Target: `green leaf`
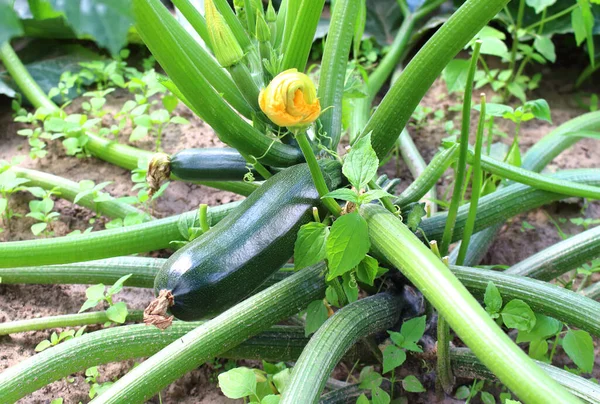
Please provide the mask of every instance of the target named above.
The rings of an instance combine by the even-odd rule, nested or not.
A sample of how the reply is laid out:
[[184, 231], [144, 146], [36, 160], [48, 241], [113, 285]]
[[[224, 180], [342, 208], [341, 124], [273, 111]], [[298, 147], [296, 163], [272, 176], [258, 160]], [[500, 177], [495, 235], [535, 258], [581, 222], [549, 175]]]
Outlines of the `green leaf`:
[[322, 198], [333, 198], [351, 202], [358, 203], [359, 199], [358, 195], [355, 191], [345, 188], [341, 188], [330, 192], [323, 196]]
[[390, 397], [388, 393], [379, 387], [377, 387], [372, 390], [372, 403], [375, 404], [389, 404], [390, 402]]
[[354, 276], [352, 272], [346, 272], [342, 277], [343, 282], [342, 283], [342, 287], [349, 303], [351, 303], [358, 300], [358, 286]]
[[445, 67], [442, 73], [442, 78], [446, 83], [449, 93], [464, 91], [466, 84], [468, 72], [470, 61], [465, 59], [454, 59]]
[[123, 324], [125, 321], [128, 314], [128, 310], [125, 302], [119, 302], [109, 307], [106, 311], [107, 316], [109, 320], [116, 323]]
[[244, 367], [238, 367], [218, 375], [219, 386], [226, 397], [233, 399], [239, 399], [254, 394], [256, 390], [257, 383], [255, 374], [251, 369]]
[[407, 216], [407, 226], [415, 233], [420, 224], [422, 219], [426, 214], [423, 204], [417, 203], [413, 205], [413, 206]]
[[297, 237], [294, 247], [294, 266], [296, 270], [299, 270], [317, 263], [325, 259], [327, 255], [326, 246], [326, 241], [329, 235], [329, 227], [322, 223], [311, 222], [302, 226], [299, 231]]
[[375, 372], [373, 366], [365, 366], [361, 371], [359, 377], [359, 383], [360, 381], [359, 388], [362, 389], [371, 390], [375, 388], [380, 386], [383, 380], [382, 376], [379, 373]]
[[331, 305], [335, 306], [336, 307], [340, 307], [339, 298], [336, 291], [334, 287], [330, 286], [328, 286], [325, 293], [327, 302]]
[[546, 340], [542, 339], [537, 339], [539, 340], [534, 340], [530, 342], [528, 353], [531, 358], [542, 361], [546, 360], [546, 354], [548, 351], [548, 344]]
[[107, 48], [113, 55], [117, 55], [120, 50], [127, 44], [127, 35], [129, 28], [133, 21], [133, 15], [131, 6], [131, 2], [124, 2], [120, 0], [89, 0], [84, 2], [80, 1], [49, 0], [54, 10], [62, 12], [66, 15], [67, 20], [76, 33], [81, 36], [88, 34], [92, 36], [100, 46]]
[[535, 13], [538, 14], [548, 7], [556, 3], [557, 0], [526, 0], [526, 4], [530, 7], [534, 8], [535, 9]]
[[401, 346], [405, 343], [405, 339], [403, 335], [401, 333], [392, 331], [387, 331], [390, 336], [391, 339], [396, 345]]
[[78, 312], [79, 313], [83, 312], [87, 310], [96, 306], [99, 302], [99, 300], [87, 299], [89, 300], [86, 300]]
[[509, 84], [508, 85], [507, 87], [510, 93], [524, 103], [526, 100], [526, 95], [522, 87], [517, 83], [514, 82]]
[[178, 98], [171, 94], [167, 94], [169, 95], [165, 95], [162, 99], [162, 103], [165, 108], [170, 114], [173, 113], [179, 102]]
[[12, 6], [12, 0], [0, 0], [0, 44], [3, 44], [9, 40], [14, 37], [21, 36], [23, 33], [23, 29], [20, 21]]
[[494, 396], [488, 392], [483, 391], [482, 393], [481, 391], [481, 399], [484, 404], [496, 404], [496, 401]]
[[516, 341], [517, 343], [534, 341], [532, 340], [544, 339], [555, 335], [562, 330], [563, 324], [559, 321], [551, 317], [546, 316], [542, 314], [535, 313], [536, 321], [535, 326], [529, 332], [525, 331], [519, 331]]
[[529, 108], [531, 112], [536, 118], [552, 123], [550, 108], [546, 100], [542, 99], [535, 100], [529, 101], [524, 105]]
[[307, 308], [306, 318], [305, 325], [305, 336], [307, 337], [319, 329], [320, 326], [327, 320], [328, 316], [328, 312], [327, 308], [322, 300], [317, 300], [310, 303]]
[[492, 281], [489, 281], [487, 285], [486, 290], [484, 296], [484, 302], [486, 311], [491, 314], [495, 314], [500, 312], [503, 303], [501, 295], [498, 289]]
[[394, 345], [390, 345], [385, 348], [383, 355], [383, 372], [384, 374], [400, 366], [404, 363], [406, 359], [406, 355], [405, 351], [399, 348]]
[[377, 156], [371, 145], [371, 136], [370, 133], [360, 138], [354, 145], [346, 157], [342, 168], [343, 173], [354, 187], [358, 190], [364, 189], [370, 180], [376, 175], [379, 164]]
[[286, 368], [277, 373], [273, 376], [273, 382], [279, 393], [283, 393], [289, 383], [291, 376], [291, 369], [287, 368]]
[[374, 190], [370, 190], [363, 194], [359, 197], [361, 205], [362, 204], [371, 202], [371, 201], [387, 197], [393, 197], [395, 196], [391, 194], [382, 189], [372, 189]]
[[42, 341], [36, 345], [35, 350], [35, 352], [40, 352], [52, 346], [51, 342], [48, 340], [44, 340]]
[[594, 347], [592, 337], [586, 331], [580, 330], [569, 330], [566, 334], [562, 342], [563, 348], [571, 360], [581, 369], [586, 373], [591, 373], [594, 365]]
[[527, 303], [519, 299], [514, 299], [507, 303], [501, 313], [504, 324], [509, 328], [514, 328], [519, 330], [530, 331], [535, 325], [536, 318], [535, 315]]
[[46, 230], [47, 226], [47, 223], [36, 223], [31, 226], [31, 230], [34, 235], [37, 236], [45, 230]]
[[490, 37], [486, 38], [482, 38], [482, 43], [480, 51], [481, 54], [485, 54], [490, 55], [501, 57], [507, 57], [509, 53], [507, 46], [501, 39]]
[[131, 142], [143, 139], [144, 138], [148, 135], [148, 128], [147, 128], [143, 126], [136, 126], [134, 130], [132, 132], [129, 138], [130, 143]]
[[408, 392], [418, 393], [426, 391], [419, 380], [414, 376], [413, 375], [409, 375], [403, 379], [402, 382], [403, 389]]
[[328, 281], [349, 271], [359, 264], [365, 256], [370, 247], [367, 224], [365, 219], [356, 212], [344, 215], [335, 220], [332, 226], [326, 242], [327, 255], [329, 271]]
[[554, 63], [556, 60], [555, 46], [550, 38], [545, 36], [536, 36], [533, 45], [535, 50], [538, 52], [548, 60]]
[[373, 286], [375, 279], [377, 275], [379, 266], [378, 261], [374, 258], [366, 255], [362, 261], [358, 264], [356, 275], [359, 281], [368, 285]]
[[455, 396], [453, 396], [457, 399], [462, 400], [469, 398], [470, 394], [470, 389], [466, 386], [460, 386], [456, 391]]
[[404, 336], [405, 341], [416, 342], [420, 340], [424, 333], [426, 325], [426, 316], [421, 316], [410, 319], [406, 321], [402, 324], [400, 332]]
[[107, 296], [111, 296], [118, 293], [122, 290], [124, 282], [132, 276], [132, 274], [128, 274], [123, 276], [116, 281], [109, 289], [106, 294]]
[[582, 12], [580, 8], [575, 8], [571, 14], [571, 22], [575, 37], [578, 47], [587, 37], [587, 32], [583, 18]]
[[280, 400], [280, 396], [278, 395], [271, 394], [262, 398], [262, 399], [260, 402], [260, 404], [279, 404]]
[[171, 118], [169, 122], [171, 123], [185, 125], [189, 124], [189, 121], [186, 119], [182, 117], [177, 116], [172, 118]]
[[356, 402], [356, 404], [370, 404], [370, 402], [366, 395], [363, 392], [358, 398]]
[[91, 300], [94, 300], [99, 301], [104, 299], [105, 285], [101, 283], [99, 284], [93, 285], [87, 288], [85, 294], [86, 292], [86, 297]]

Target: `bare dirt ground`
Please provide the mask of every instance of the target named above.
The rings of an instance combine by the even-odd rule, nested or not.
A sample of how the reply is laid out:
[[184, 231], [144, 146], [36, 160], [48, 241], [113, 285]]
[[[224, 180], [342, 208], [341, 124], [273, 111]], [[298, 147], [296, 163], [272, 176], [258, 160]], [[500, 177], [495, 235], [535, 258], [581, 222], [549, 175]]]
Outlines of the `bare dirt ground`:
[[[505, 225], [485, 259], [486, 264], [513, 264], [560, 240], [557, 232], [546, 213], [555, 218], [581, 216], [581, 202], [558, 203], [518, 216]], [[0, 285], [0, 322], [77, 312], [85, 300], [85, 285]], [[33, 161], [27, 159], [22, 165], [75, 180], [114, 181], [107, 189], [114, 196], [132, 195], [130, 172], [94, 158], [78, 159], [66, 156], [60, 144], [49, 145], [50, 152], [45, 159]], [[553, 124], [533, 120], [524, 124], [521, 132], [523, 152], [555, 127], [584, 112], [576, 106], [573, 96], [564, 85], [566, 79], [557, 81], [547, 78], [534, 96], [548, 99], [552, 110]], [[182, 378], [161, 393], [162, 403], [210, 403], [233, 402], [223, 397], [215, 383], [217, 371], [210, 365], [206, 365]], [[237, 195], [200, 186], [173, 182], [156, 204], [154, 214], [158, 217], [169, 216], [196, 208], [200, 202], [216, 205], [239, 199]], [[190, 121], [190, 125], [169, 127], [164, 136], [163, 147], [169, 153], [191, 147], [212, 147], [221, 145], [210, 128], [194, 117], [184, 107], [179, 107], [179, 113]], [[50, 336], [52, 330], [0, 337], [0, 371], [33, 355], [36, 344]], [[78, 372], [72, 383], [62, 380], [54, 383], [21, 400], [20, 403], [49, 403], [53, 398], [63, 397], [66, 403], [88, 402], [89, 385], [85, 383], [83, 372]], [[583, 140], [554, 160], [548, 170], [553, 171], [564, 168], [579, 168], [598, 167], [600, 162], [600, 147], [592, 140]], [[15, 134], [21, 126], [12, 122], [9, 103], [0, 104], [0, 159], [10, 160], [12, 156], [28, 154], [27, 140]], [[93, 214], [88, 210], [58, 199], [55, 209], [61, 214], [60, 221], [54, 228], [57, 237], [76, 229], [84, 230]], [[435, 154], [441, 139], [448, 136], [441, 123], [415, 131], [413, 127], [410, 133], [427, 162]], [[449, 106], [457, 101], [454, 97], [443, 96], [446, 92], [445, 85], [438, 80], [423, 101], [423, 105], [447, 111], [445, 120], [452, 118], [458, 123], [458, 113], [448, 111]], [[130, 308], [142, 310], [151, 299], [153, 294], [149, 290], [126, 288], [117, 298], [127, 302]], [[33, 221], [25, 218], [16, 220], [11, 230], [0, 234], [0, 241], [9, 241], [34, 238], [29, 229]], [[101, 381], [113, 380], [121, 376], [131, 368], [135, 361], [100, 366]], [[26, 213], [30, 195], [18, 194], [11, 200], [11, 207], [19, 213]], [[397, 192], [408, 186], [412, 178], [405, 165], [401, 163], [399, 176], [403, 180]], [[600, 204], [592, 203], [584, 212], [586, 217], [600, 218]], [[396, 177], [396, 163], [392, 160], [380, 171]], [[125, 94], [119, 94], [110, 100], [110, 105], [121, 106]], [[578, 232], [582, 229], [566, 223], [563, 228], [567, 234]], [[429, 402], [428, 398], [413, 395], [409, 402]], [[513, 125], [503, 122], [501, 128], [512, 135]], [[152, 149], [153, 142], [137, 142], [138, 147]], [[94, 231], [103, 229], [103, 220], [98, 220], [94, 225]], [[530, 223], [536, 229], [522, 230], [523, 221]], [[444, 180], [437, 189], [441, 195], [448, 183]], [[419, 373], [420, 364], [415, 364], [412, 374]], [[149, 402], [158, 403], [158, 397]], [[555, 77], [563, 77], [559, 72]]]

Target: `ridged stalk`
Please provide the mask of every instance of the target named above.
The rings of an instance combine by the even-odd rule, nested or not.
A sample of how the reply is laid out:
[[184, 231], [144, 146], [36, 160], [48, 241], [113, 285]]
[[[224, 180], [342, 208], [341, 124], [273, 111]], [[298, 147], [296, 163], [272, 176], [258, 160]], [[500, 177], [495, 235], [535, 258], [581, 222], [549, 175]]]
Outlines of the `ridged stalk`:
[[[169, 344], [204, 324], [203, 322], [182, 322], [176, 321], [167, 329], [162, 331], [157, 328], [144, 325], [121, 326], [84, 334], [80, 337], [66, 341], [28, 358], [9, 368], [0, 374], [0, 396], [4, 402], [13, 402], [55, 381], [86, 368], [107, 363], [151, 356]], [[303, 330], [295, 327], [280, 327], [271, 328], [254, 338], [248, 339], [240, 345], [220, 354], [221, 357], [238, 359], [291, 360], [297, 359], [306, 343]]]
[[129, 274], [133, 275], [127, 281], [127, 287], [153, 288], [155, 276], [166, 260], [157, 258], [125, 256], [121, 257], [59, 265], [49, 265], [9, 268], [0, 268], [0, 276], [3, 284], [95, 284], [102, 283], [106, 285], [114, 284], [121, 277]]
[[[534, 361], [545, 373], [569, 391], [575, 396], [590, 403], [596, 403], [600, 402], [600, 387], [599, 385], [565, 370], [559, 368], [539, 361]], [[479, 361], [469, 348], [452, 348], [450, 353], [453, 366], [453, 370], [457, 376], [476, 379], [484, 379], [492, 381], [498, 380], [490, 370]]]
[[[44, 317], [0, 323], [0, 335], [7, 335], [16, 333], [67, 327], [77, 327], [94, 324], [103, 324], [110, 321], [105, 311], [91, 312]], [[138, 310], [128, 312], [126, 322], [138, 322], [142, 320], [144, 311]]]
[[[479, 208], [477, 212], [474, 231], [477, 232], [488, 227], [501, 223], [505, 220], [518, 214], [564, 198], [564, 195], [536, 189], [520, 184], [513, 184], [482, 197], [479, 201]], [[555, 178], [591, 185], [600, 185], [600, 169], [581, 169], [579, 170], [565, 170], [552, 175]], [[441, 240], [443, 228], [447, 215], [445, 211], [423, 220], [420, 226], [430, 240]], [[462, 238], [464, 226], [467, 218], [470, 204], [465, 204], [459, 208], [452, 241], [456, 241]]]
[[[591, 131], [600, 129], [600, 111], [595, 111], [581, 115], [564, 123], [544, 137], [530, 148], [523, 157], [522, 168], [536, 172], [540, 172], [545, 166], [563, 151], [581, 139], [573, 135], [578, 132]], [[473, 236], [465, 260], [465, 264], [470, 265], [474, 265], [478, 264], [485, 254], [492, 243], [494, 238], [501, 227], [502, 222], [481, 232]], [[453, 262], [459, 249], [455, 249], [449, 258]]]
[[361, 207], [361, 212], [369, 224], [369, 235], [373, 249], [396, 266], [415, 285], [446, 320], [454, 331], [488, 368], [525, 403], [547, 403], [547, 398], [552, 397], [557, 402], [574, 403], [579, 401], [545, 374], [497, 325], [461, 283], [428, 247], [423, 244], [400, 220], [386, 210], [379, 206], [367, 204]]
[[467, 267], [451, 266], [451, 270], [471, 293], [482, 300], [489, 280], [495, 283], [502, 296], [512, 299], [520, 299], [528, 303], [535, 312], [554, 317], [568, 324], [585, 330], [596, 336], [600, 336], [600, 303], [564, 288], [545, 282], [515, 275], [508, 275], [502, 272]]
[[379, 158], [383, 159], [393, 146], [401, 131], [406, 125], [412, 113], [424, 95], [443, 69], [474, 36], [484, 26], [507, 4], [509, 0], [467, 0], [428, 41], [406, 67], [400, 77], [388, 92], [363, 131], [364, 134], [372, 132], [372, 140], [373, 146]]
[[346, 76], [346, 68], [358, 12], [361, 0], [339, 0], [335, 4], [321, 63], [318, 91], [318, 96], [323, 112], [320, 116], [321, 123], [329, 139], [324, 139], [325, 145], [331, 149], [335, 150], [340, 140], [342, 128], [342, 99]]
[[[296, 0], [292, 0], [288, 5], [288, 9], [291, 4], [300, 2], [299, 7], [295, 5], [297, 13], [288, 13], [288, 17], [286, 17], [286, 24], [284, 40], [284, 47], [282, 48], [283, 58], [283, 70], [295, 68], [302, 73], [305, 69], [306, 65], [318, 23], [320, 19], [324, 5], [325, 0]], [[293, 27], [288, 35], [289, 22], [294, 22]]]
[[[171, 247], [170, 241], [183, 241], [187, 236], [187, 229], [192, 224], [197, 224], [197, 211], [191, 211], [183, 214], [136, 225], [100, 231], [82, 235], [0, 243], [0, 268], [57, 264], [85, 261], [158, 250]], [[239, 201], [209, 209], [209, 218], [211, 225], [215, 225], [232, 210], [239, 205]]]
[[279, 321], [297, 313], [312, 301], [323, 297], [326, 286], [323, 277], [324, 265], [320, 264], [301, 270], [285, 280], [249, 298], [183, 336], [148, 359], [125, 375], [100, 396], [93, 400], [94, 403], [117, 403], [142, 401], [149, 398], [173, 381], [212, 358], [235, 347], [244, 341], [258, 334]]
[[[24, 178], [29, 180], [26, 186], [40, 187], [45, 190], [51, 190], [57, 188], [61, 198], [73, 202], [76, 196], [80, 192], [79, 184], [73, 181], [54, 175], [35, 170], [15, 166], [10, 169], [20, 178]], [[79, 199], [77, 204], [110, 218], [124, 218], [130, 214], [142, 214], [143, 212], [128, 204], [112, 200], [97, 203], [93, 201], [94, 195], [90, 194]]]
[[[458, 145], [453, 145], [451, 148], [440, 151], [435, 155], [431, 161], [415, 179], [396, 199], [394, 203], [402, 208], [410, 204], [418, 201], [434, 189], [437, 182], [454, 161], [458, 155]], [[404, 137], [401, 135], [400, 140]]]
[[508, 268], [504, 273], [507, 274], [516, 275], [549, 281], [567, 272], [580, 266], [588, 261], [600, 256], [600, 226], [598, 226], [571, 237], [553, 245]]
[[316, 403], [332, 371], [350, 347], [360, 339], [379, 331], [392, 327], [399, 319], [402, 304], [400, 300], [391, 295], [383, 293], [359, 300], [343, 308], [337, 312], [324, 323], [310, 340], [300, 356], [293, 369], [291, 378], [282, 395], [281, 404], [307, 403]]

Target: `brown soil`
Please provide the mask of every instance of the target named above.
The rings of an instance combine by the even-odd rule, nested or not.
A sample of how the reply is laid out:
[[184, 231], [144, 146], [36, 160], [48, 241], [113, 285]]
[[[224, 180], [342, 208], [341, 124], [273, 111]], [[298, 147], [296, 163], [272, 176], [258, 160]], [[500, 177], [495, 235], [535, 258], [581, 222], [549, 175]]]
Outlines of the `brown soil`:
[[[545, 211], [555, 217], [580, 217], [581, 203], [576, 202], [556, 204], [518, 216], [505, 225], [486, 258], [485, 263], [511, 265], [560, 240], [557, 232], [546, 216]], [[0, 322], [77, 312], [85, 298], [85, 285], [38, 286], [34, 285], [0, 285]], [[132, 185], [129, 172], [96, 159], [76, 159], [65, 156], [59, 143], [49, 145], [50, 152], [46, 159], [33, 161], [27, 159], [22, 165], [75, 180], [90, 179], [99, 182], [109, 180], [115, 182], [106, 189], [114, 196], [130, 195]], [[552, 108], [553, 125], [535, 120], [528, 122], [522, 128], [522, 152], [555, 127], [584, 112], [577, 108], [572, 94], [564, 90], [561, 83], [545, 79], [544, 88], [535, 95], [548, 100]], [[162, 403], [209, 403], [232, 402], [223, 396], [215, 385], [216, 373], [212, 366], [207, 365], [186, 375], [162, 392]], [[169, 216], [196, 208], [200, 202], [216, 205], [239, 199], [237, 195], [200, 186], [173, 182], [156, 204], [154, 214], [159, 217]], [[458, 114], [447, 110], [450, 105], [456, 103], [456, 99], [446, 95], [445, 85], [438, 80], [426, 96], [422, 104], [448, 112], [442, 124], [428, 125], [417, 132], [411, 128], [411, 134], [427, 162], [435, 154], [441, 139], [448, 136], [442, 126], [445, 120], [452, 118], [458, 123]], [[167, 153], [191, 147], [211, 147], [222, 145], [209, 128], [183, 107], [179, 107], [178, 113], [190, 120], [190, 125], [169, 127], [164, 136], [163, 147]], [[63, 380], [53, 383], [20, 401], [22, 403], [46, 403], [60, 396], [68, 403], [87, 402], [89, 388], [81, 372], [76, 374], [72, 383]], [[49, 330], [1, 337], [0, 371], [33, 355], [36, 344], [51, 335]], [[11, 156], [27, 154], [28, 149], [26, 139], [15, 134], [21, 125], [13, 123], [8, 104], [0, 107], [0, 159], [10, 160]], [[552, 171], [562, 168], [598, 167], [600, 148], [591, 140], [583, 140], [557, 158], [548, 169]], [[61, 213], [60, 222], [53, 228], [57, 237], [76, 229], [84, 230], [93, 214], [88, 210], [64, 201], [57, 201], [56, 210]], [[126, 288], [117, 298], [127, 302], [130, 308], [141, 309], [152, 299], [152, 293], [148, 290]], [[29, 229], [33, 221], [27, 218], [15, 220], [11, 231], [0, 234], [0, 240], [9, 241], [34, 238]], [[121, 376], [131, 368], [134, 360], [101, 366], [101, 381], [113, 380]], [[11, 207], [20, 213], [26, 213], [30, 196], [18, 193], [11, 201]], [[412, 179], [406, 167], [400, 163], [400, 171], [397, 176], [403, 180], [398, 192], [407, 186]], [[600, 217], [600, 204], [591, 203], [585, 212], [586, 217]], [[395, 162], [391, 161], [380, 171], [396, 177]], [[121, 92], [110, 100], [109, 105], [120, 106], [124, 101]], [[567, 224], [562, 227], [566, 233], [576, 233], [582, 229]], [[521, 231], [523, 220], [535, 226], [535, 230]], [[500, 126], [506, 133], [513, 133], [512, 125], [504, 122]], [[137, 147], [152, 149], [153, 142], [138, 142]], [[104, 221], [99, 219], [94, 225], [94, 230], [102, 230]], [[430, 400], [414, 396], [414, 402], [426, 402]], [[423, 372], [416, 362], [413, 374]], [[447, 185], [444, 181], [439, 188], [440, 196]], [[150, 402], [159, 402], [157, 397]]]

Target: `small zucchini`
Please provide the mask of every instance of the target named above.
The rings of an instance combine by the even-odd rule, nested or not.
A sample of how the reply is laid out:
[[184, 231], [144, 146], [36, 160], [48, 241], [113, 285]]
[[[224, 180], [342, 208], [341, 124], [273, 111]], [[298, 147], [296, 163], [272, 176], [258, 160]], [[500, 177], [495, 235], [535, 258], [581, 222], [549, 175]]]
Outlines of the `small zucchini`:
[[[298, 228], [312, 219], [312, 207], [322, 207], [318, 193], [315, 188], [307, 164], [300, 164], [287, 169], [272, 177], [240, 204], [238, 208], [208, 232], [174, 253], [159, 271], [155, 280], [155, 292], [157, 296], [161, 290], [169, 290], [175, 299], [170, 311], [176, 318], [187, 321], [205, 318], [219, 313], [250, 295], [268, 278], [289, 260], [292, 254]], [[333, 161], [327, 161], [321, 164], [330, 190], [339, 186], [341, 180], [340, 165]]]
[[[171, 174], [180, 179], [190, 181], [242, 181], [244, 177], [249, 171], [247, 162], [240, 154], [237, 150], [230, 148], [193, 148], [181, 151], [171, 156], [170, 161]], [[256, 179], [263, 179], [255, 171], [252, 171]]]

